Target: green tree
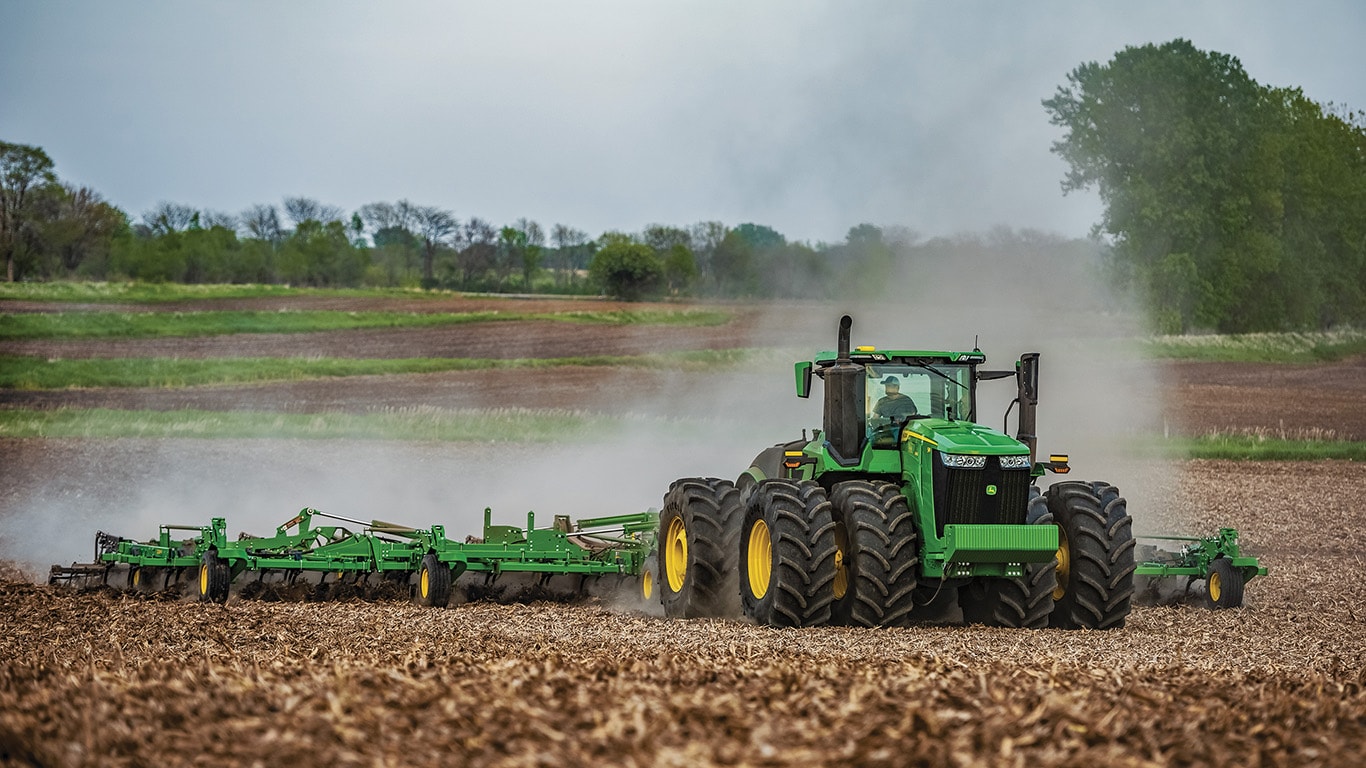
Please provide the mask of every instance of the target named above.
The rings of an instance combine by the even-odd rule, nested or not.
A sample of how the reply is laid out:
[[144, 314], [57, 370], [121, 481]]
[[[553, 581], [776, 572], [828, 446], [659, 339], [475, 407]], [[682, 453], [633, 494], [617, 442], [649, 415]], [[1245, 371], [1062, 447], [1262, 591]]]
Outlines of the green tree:
[[1052, 149], [1068, 163], [1064, 192], [1096, 187], [1106, 208], [1097, 229], [1113, 239], [1116, 256], [1147, 292], [1160, 323], [1169, 328], [1211, 327], [1225, 331], [1273, 330], [1325, 321], [1360, 303], [1354, 290], [1331, 276], [1348, 273], [1358, 286], [1362, 245], [1350, 242], [1361, 226], [1363, 133], [1359, 126], [1330, 115], [1295, 91], [1276, 90], [1257, 84], [1231, 55], [1198, 50], [1187, 40], [1126, 48], [1106, 64], [1086, 63], [1075, 69], [1044, 107], [1066, 134]]
[[628, 238], [608, 238], [607, 242], [594, 256], [590, 266], [590, 277], [608, 295], [628, 300], [637, 300], [644, 297], [657, 295], [664, 283], [664, 267], [650, 246], [632, 241]]
[[26, 208], [29, 192], [35, 188], [56, 182], [53, 162], [41, 147], [0, 141], [0, 250], [5, 256], [7, 281], [14, 282], [16, 278], [15, 263], [15, 251], [17, 235], [27, 213]]

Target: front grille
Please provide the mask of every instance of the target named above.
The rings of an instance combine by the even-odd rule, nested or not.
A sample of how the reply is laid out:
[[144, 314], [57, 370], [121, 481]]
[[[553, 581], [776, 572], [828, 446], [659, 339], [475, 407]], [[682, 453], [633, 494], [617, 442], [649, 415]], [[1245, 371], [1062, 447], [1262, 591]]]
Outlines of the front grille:
[[[935, 515], [938, 536], [943, 536], [945, 524], [1024, 524], [1031, 478], [1028, 469], [1002, 470], [997, 456], [988, 456], [984, 467], [980, 469], [949, 468], [944, 465], [941, 452], [935, 451], [933, 472]], [[997, 491], [993, 496], [986, 493], [989, 485], [996, 486]]]

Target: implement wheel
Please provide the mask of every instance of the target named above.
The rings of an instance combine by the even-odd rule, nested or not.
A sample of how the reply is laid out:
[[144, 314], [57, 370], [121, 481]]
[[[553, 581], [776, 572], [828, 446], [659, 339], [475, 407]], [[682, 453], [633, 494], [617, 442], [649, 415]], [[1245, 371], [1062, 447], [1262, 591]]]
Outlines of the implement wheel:
[[913, 514], [898, 487], [890, 483], [855, 480], [835, 485], [831, 500], [838, 549], [836, 555], [836, 575], [833, 585], [833, 620], [837, 623], [868, 627], [904, 626], [909, 622], [914, 606], [914, 593], [917, 585], [918, 541]]
[[660, 517], [659, 562], [658, 586], [666, 617], [673, 618], [713, 617], [732, 618], [739, 616], [740, 608], [737, 567], [740, 526], [743, 514], [738, 492], [732, 482], [711, 478], [685, 478], [674, 482], [665, 497]]
[[1244, 578], [1241, 572], [1233, 566], [1229, 558], [1219, 557], [1211, 563], [1206, 576], [1205, 603], [1208, 608], [1218, 610], [1240, 607], [1243, 603], [1244, 593]]
[[[976, 623], [1000, 627], [1040, 629], [1048, 627], [1058, 583], [1057, 569], [1066, 555], [1061, 553], [1063, 540], [1060, 533], [1060, 554], [1055, 559], [1038, 563], [1026, 563], [1022, 577], [978, 579], [960, 591], [959, 599], [965, 623]], [[1026, 523], [1036, 525], [1055, 525], [1054, 519], [1038, 489], [1031, 487]]]
[[654, 605], [660, 603], [660, 591], [658, 586], [659, 560], [657, 554], [651, 553], [643, 563], [639, 581], [640, 590], [639, 595], [642, 602], [646, 605]]
[[428, 553], [423, 558], [419, 568], [416, 589], [416, 600], [419, 605], [430, 607], [446, 607], [449, 601], [451, 589], [451, 569], [439, 560], [435, 553]]
[[216, 550], [208, 550], [203, 554], [198, 571], [198, 577], [197, 584], [200, 602], [226, 603], [228, 597], [231, 579], [231, 571], [228, 563], [220, 559], [217, 555]]
[[[1079, 482], [1065, 482], [1052, 485], [1043, 496], [1059, 530], [1059, 549], [1056, 559], [1057, 586], [1053, 593], [1054, 605], [1050, 618], [1050, 626], [1073, 629], [1109, 629], [1123, 627], [1130, 610], [1134, 590], [1135, 544], [1132, 534], [1132, 519], [1127, 513], [1125, 501], [1112, 486]], [[1097, 496], [1098, 487], [1104, 492]]]
[[740, 569], [741, 597], [745, 615], [761, 625], [785, 627], [821, 626], [830, 623], [837, 574], [835, 526], [831, 506], [822, 487], [813, 481], [765, 480], [750, 498], [741, 535], [740, 552], [744, 560]]

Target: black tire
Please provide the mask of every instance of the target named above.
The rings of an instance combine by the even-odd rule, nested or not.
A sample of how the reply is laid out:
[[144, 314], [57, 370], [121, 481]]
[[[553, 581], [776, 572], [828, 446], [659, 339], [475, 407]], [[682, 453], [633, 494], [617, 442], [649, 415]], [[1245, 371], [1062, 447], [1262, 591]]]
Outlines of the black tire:
[[428, 553], [423, 558], [419, 567], [415, 592], [415, 600], [420, 605], [428, 607], [446, 607], [449, 601], [451, 589], [451, 568], [439, 560], [435, 553]]
[[198, 590], [200, 602], [225, 603], [229, 594], [231, 578], [231, 571], [228, 563], [220, 559], [217, 555], [216, 550], [208, 550], [202, 555], [198, 575]]
[[1127, 513], [1125, 501], [1116, 491], [1101, 494], [1109, 501], [1103, 505], [1093, 484], [1082, 482], [1066, 482], [1053, 485], [1043, 496], [1059, 530], [1060, 547], [1058, 555], [1054, 607], [1050, 617], [1050, 626], [1071, 629], [1111, 629], [1123, 627], [1130, 611], [1134, 592], [1135, 544], [1132, 534], [1132, 519]]
[[659, 582], [659, 561], [657, 553], [650, 553], [643, 562], [639, 582], [639, 589], [638, 596], [643, 603], [648, 606], [658, 605], [661, 601]]
[[665, 496], [660, 518], [659, 557], [660, 578], [658, 584], [666, 617], [673, 618], [714, 617], [735, 618], [740, 615], [739, 582], [737, 571], [740, 526], [743, 519], [743, 511], [736, 488], [731, 482], [712, 478], [685, 478], [674, 482]]
[[914, 596], [918, 580], [918, 539], [914, 517], [905, 498], [892, 483], [856, 480], [839, 483], [834, 487], [831, 499], [837, 542], [836, 577], [831, 588], [835, 598], [832, 609], [834, 623], [867, 627], [907, 626], [915, 607]]
[[1234, 567], [1228, 558], [1220, 557], [1212, 562], [1206, 575], [1205, 600], [1206, 606], [1213, 610], [1220, 610], [1240, 607], [1243, 603], [1245, 581], [1242, 573]]
[[780, 627], [820, 626], [830, 623], [834, 592], [836, 547], [835, 528], [831, 505], [822, 486], [812, 481], [766, 480], [758, 486], [746, 511], [739, 549], [744, 558], [740, 573], [741, 599], [745, 615], [759, 624]]
[[[1054, 593], [1057, 587], [1056, 558], [1043, 562], [1025, 564], [1023, 575], [1019, 577], [978, 579], [960, 590], [960, 605], [965, 623], [1002, 627], [1040, 629], [1048, 627], [1054, 606]], [[1036, 525], [1054, 525], [1054, 519], [1037, 488], [1031, 487], [1026, 523]]]

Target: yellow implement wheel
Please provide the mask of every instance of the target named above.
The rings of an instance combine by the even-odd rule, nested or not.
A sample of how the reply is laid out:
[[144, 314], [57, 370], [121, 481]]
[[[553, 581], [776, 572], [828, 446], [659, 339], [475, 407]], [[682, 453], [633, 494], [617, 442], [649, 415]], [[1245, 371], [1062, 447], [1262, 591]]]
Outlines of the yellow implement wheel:
[[1213, 571], [1207, 576], [1207, 587], [1210, 600], [1217, 604], [1220, 600], [1223, 592], [1221, 573]]
[[207, 598], [209, 591], [209, 585], [210, 575], [209, 577], [210, 565], [206, 562], [201, 562], [199, 573], [199, 593], [202, 598]]
[[686, 527], [681, 517], [675, 517], [670, 520], [664, 543], [663, 551], [665, 555], [665, 570], [670, 588], [675, 592], [680, 592], [684, 584], [688, 568], [688, 544]]
[[750, 590], [754, 598], [761, 599], [768, 593], [772, 570], [772, 542], [769, 529], [764, 519], [756, 519], [751, 527], [748, 543], [747, 571]]
[[420, 579], [420, 595], [423, 600], [427, 600], [430, 595], [430, 575], [428, 570], [424, 568], [421, 570]]
[[836, 549], [835, 556], [835, 577], [832, 586], [835, 599], [839, 600], [844, 598], [848, 590], [848, 571], [845, 559], [845, 551], [842, 547]]
[[649, 570], [645, 570], [641, 577], [641, 583], [642, 599], [647, 602], [652, 600], [654, 596], [654, 590], [653, 575]]
[[1061, 599], [1066, 595], [1068, 579], [1070, 574], [1070, 551], [1068, 541], [1063, 528], [1059, 525], [1058, 529], [1059, 541], [1059, 548], [1056, 554], [1056, 576], [1057, 584], [1053, 591], [1053, 599], [1056, 601]]

